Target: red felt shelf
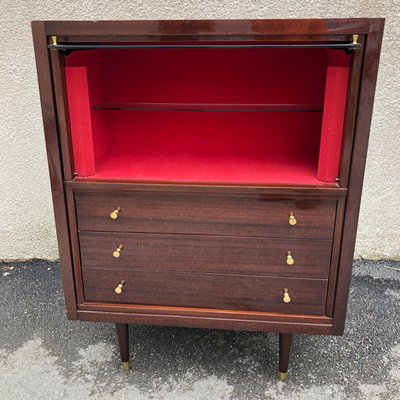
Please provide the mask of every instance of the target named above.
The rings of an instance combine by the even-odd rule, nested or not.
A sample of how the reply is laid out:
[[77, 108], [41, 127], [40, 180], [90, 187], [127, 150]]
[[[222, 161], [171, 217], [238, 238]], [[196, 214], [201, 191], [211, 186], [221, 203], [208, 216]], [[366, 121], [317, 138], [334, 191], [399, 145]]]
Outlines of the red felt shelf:
[[177, 111], [210, 112], [320, 112], [324, 109], [322, 104], [240, 104], [218, 103], [172, 103], [166, 102], [162, 103], [134, 102], [116, 103], [118, 102], [105, 102], [93, 106], [93, 110], [126, 110], [149, 111]]
[[108, 181], [119, 180], [188, 183], [207, 183], [265, 185], [327, 185], [316, 178], [318, 160], [313, 157], [270, 157], [254, 156], [246, 154], [240, 155], [212, 155], [174, 154], [152, 153], [138, 153], [115, 151], [106, 154], [96, 163], [96, 173], [84, 179], [99, 181]]

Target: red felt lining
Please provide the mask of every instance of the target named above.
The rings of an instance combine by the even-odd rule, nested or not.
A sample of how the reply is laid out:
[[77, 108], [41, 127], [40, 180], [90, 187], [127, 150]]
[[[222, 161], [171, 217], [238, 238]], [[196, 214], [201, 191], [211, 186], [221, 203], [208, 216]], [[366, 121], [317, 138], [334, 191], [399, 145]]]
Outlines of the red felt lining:
[[321, 136], [318, 171], [317, 176], [319, 180], [326, 182], [335, 182], [338, 175], [342, 139], [346, 105], [346, 99], [349, 71], [349, 62], [348, 57], [341, 52], [332, 52], [329, 55], [328, 61], [323, 118]]
[[110, 153], [98, 161], [96, 175], [88, 178], [96, 180], [117, 180], [150, 181], [212, 183], [241, 184], [278, 184], [315, 185], [322, 184], [316, 178], [316, 160], [309, 156], [302, 158], [249, 156], [250, 155], [230, 155], [214, 156], [210, 154], [195, 155], [191, 154], [142, 153], [122, 152], [118, 151]]
[[70, 124], [72, 136], [72, 143], [74, 155], [74, 160], [75, 170], [78, 176], [89, 176], [95, 174], [95, 158], [93, 148], [92, 125], [90, 114], [90, 108], [89, 93], [86, 67], [77, 67], [73, 68], [66, 68], [67, 93], [69, 106]]
[[[339, 118], [343, 122], [345, 102], [344, 78], [339, 78], [340, 89], [336, 90], [338, 80], [334, 64], [348, 62], [349, 57], [342, 52], [323, 49], [183, 49], [153, 49], [149, 50], [108, 50], [75, 52], [67, 60], [67, 71], [82, 67], [87, 67], [87, 83], [70, 79], [71, 71], [66, 74], [75, 166], [79, 177], [89, 176], [96, 180], [136, 180], [147, 181], [317, 185], [324, 183], [316, 178], [324, 170], [321, 165], [327, 164], [330, 175], [338, 167], [342, 124], [334, 122]], [[86, 115], [90, 122], [80, 126], [72, 121]], [[334, 140], [324, 138], [334, 125]], [[336, 109], [329, 119], [326, 112], [332, 108]], [[334, 181], [322, 174], [319, 178], [329, 182]], [[265, 109], [266, 104], [271, 112], [251, 112]], [[320, 140], [326, 150], [320, 152]], [[117, 107], [103, 106], [116, 103]], [[131, 104], [142, 104], [141, 108]]]

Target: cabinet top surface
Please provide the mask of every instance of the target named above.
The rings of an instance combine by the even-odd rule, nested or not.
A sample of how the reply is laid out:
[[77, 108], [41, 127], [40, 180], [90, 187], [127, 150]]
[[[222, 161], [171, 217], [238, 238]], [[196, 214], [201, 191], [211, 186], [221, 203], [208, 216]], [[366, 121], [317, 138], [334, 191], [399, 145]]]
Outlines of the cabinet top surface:
[[333, 35], [366, 34], [376, 29], [381, 29], [384, 23], [384, 18], [341, 18], [339, 19], [274, 19], [230, 20], [159, 20], [93, 21], [33, 21], [32, 24], [44, 24], [47, 35], [82, 35], [86, 36], [97, 35], [198, 35], [250, 35], [254, 36], [271, 35], [305, 35], [309, 34], [318, 35]]

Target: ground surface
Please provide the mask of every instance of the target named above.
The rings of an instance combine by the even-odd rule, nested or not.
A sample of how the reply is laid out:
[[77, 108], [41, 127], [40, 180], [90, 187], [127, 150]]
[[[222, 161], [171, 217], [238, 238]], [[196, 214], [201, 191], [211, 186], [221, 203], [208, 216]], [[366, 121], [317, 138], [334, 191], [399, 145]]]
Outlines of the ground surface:
[[281, 400], [400, 399], [400, 263], [362, 261], [355, 263], [345, 336], [339, 337], [295, 336], [288, 379], [284, 384], [277, 381], [277, 357], [278, 343], [276, 334], [268, 334], [143, 326], [130, 326], [132, 362], [132, 370], [126, 373], [119, 370], [119, 362], [113, 325], [66, 321], [59, 267], [57, 263], [0, 263], [0, 400], [27, 399], [124, 399], [143, 400], [147, 399], [188, 400], [246, 399]]

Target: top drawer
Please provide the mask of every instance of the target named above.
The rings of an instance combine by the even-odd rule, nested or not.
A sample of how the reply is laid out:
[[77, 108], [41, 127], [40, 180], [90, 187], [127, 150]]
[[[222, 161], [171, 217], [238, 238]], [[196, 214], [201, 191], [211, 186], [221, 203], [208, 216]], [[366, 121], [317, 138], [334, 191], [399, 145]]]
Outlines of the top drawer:
[[[172, 233], [271, 237], [332, 239], [336, 209], [336, 200], [284, 199], [269, 198], [264, 196], [202, 194], [138, 192], [133, 193], [109, 192], [75, 192], [75, 199], [79, 230], [122, 232]], [[115, 220], [109, 215], [115, 210], [118, 210]]]

